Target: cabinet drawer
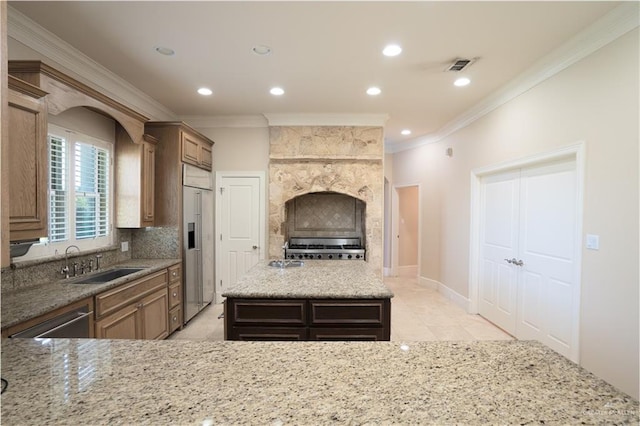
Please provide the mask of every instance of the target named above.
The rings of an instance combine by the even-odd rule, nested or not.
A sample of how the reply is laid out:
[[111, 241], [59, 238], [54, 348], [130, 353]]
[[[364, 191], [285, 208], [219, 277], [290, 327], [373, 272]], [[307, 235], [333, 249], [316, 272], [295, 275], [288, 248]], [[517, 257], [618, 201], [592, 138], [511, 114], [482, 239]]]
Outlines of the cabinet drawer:
[[380, 328], [329, 328], [310, 328], [309, 333], [309, 340], [326, 341], [376, 341], [389, 340], [385, 335], [384, 329]]
[[168, 268], [169, 272], [169, 282], [175, 282], [181, 280], [181, 264], [177, 264], [172, 266]]
[[386, 312], [387, 309], [383, 300], [358, 301], [340, 300], [312, 301], [310, 302], [311, 308], [311, 326], [336, 325], [355, 325], [378, 326], [382, 327], [385, 322]]
[[181, 327], [182, 323], [182, 309], [180, 305], [170, 310], [169, 315], [169, 335]]
[[254, 300], [256, 299], [246, 300], [241, 299], [232, 301], [231, 314], [236, 325], [249, 325], [253, 324], [270, 325], [279, 325], [302, 326], [306, 326], [306, 301], [302, 300]]
[[182, 297], [182, 290], [181, 281], [176, 283], [171, 283], [168, 290], [169, 292], [169, 310], [175, 307], [181, 305]]
[[113, 289], [97, 295], [95, 300], [96, 316], [98, 318], [113, 312], [158, 289], [166, 287], [167, 283], [167, 270], [165, 269], [126, 284], [124, 284]]
[[307, 340], [308, 328], [288, 327], [233, 327], [228, 340], [265, 341], [303, 341]]

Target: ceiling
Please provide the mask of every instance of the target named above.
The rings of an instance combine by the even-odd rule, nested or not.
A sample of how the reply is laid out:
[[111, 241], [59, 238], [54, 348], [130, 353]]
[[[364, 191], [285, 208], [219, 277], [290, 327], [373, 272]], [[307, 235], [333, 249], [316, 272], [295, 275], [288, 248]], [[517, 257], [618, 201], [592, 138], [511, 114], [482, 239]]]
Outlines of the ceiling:
[[[203, 116], [237, 116], [267, 114], [387, 114], [386, 142], [400, 147], [417, 137], [434, 133], [529, 68], [538, 60], [617, 6], [618, 2], [402, 2], [398, 1], [378, 2], [212, 2], [96, 2], [92, 1], [52, 2], [23, 1], [10, 5], [153, 98], [180, 117]], [[470, 67], [458, 73], [444, 72], [455, 58], [479, 58]], [[389, 43], [399, 44], [404, 49], [398, 57], [384, 57], [381, 50]], [[462, 74], [472, 80], [467, 87], [456, 87], [451, 83]], [[271, 47], [271, 54], [260, 56], [251, 51], [257, 44]], [[175, 50], [174, 56], [163, 56], [154, 50], [159, 45]], [[374, 98], [365, 93], [369, 86], [378, 86], [383, 92]], [[208, 86], [214, 93], [206, 97], [196, 94], [196, 88]], [[286, 90], [283, 96], [272, 96], [268, 90], [276, 85]], [[401, 129], [411, 129], [412, 135], [402, 136]]]

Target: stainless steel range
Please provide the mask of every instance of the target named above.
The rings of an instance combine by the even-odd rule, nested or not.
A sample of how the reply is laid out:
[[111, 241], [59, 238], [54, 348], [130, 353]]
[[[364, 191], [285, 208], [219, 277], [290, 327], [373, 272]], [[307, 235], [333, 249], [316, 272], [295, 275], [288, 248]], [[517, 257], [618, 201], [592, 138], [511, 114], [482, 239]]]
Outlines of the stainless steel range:
[[360, 238], [319, 237], [307, 238], [295, 237], [290, 239], [285, 249], [285, 257], [289, 259], [314, 259], [337, 260], [365, 260], [365, 250], [361, 242]]

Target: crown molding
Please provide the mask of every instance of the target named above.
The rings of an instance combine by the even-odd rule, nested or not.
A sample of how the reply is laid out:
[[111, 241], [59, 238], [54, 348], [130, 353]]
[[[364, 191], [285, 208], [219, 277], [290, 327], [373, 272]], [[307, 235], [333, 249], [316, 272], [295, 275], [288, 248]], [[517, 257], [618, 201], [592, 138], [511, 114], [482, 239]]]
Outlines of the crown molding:
[[262, 115], [229, 115], [227, 116], [181, 116], [180, 119], [185, 122], [189, 123], [192, 127], [199, 128], [267, 128], [269, 125], [267, 119]]
[[7, 20], [7, 35], [30, 48], [69, 71], [77, 79], [88, 86], [92, 87], [119, 102], [156, 120], [173, 120], [177, 116], [171, 111], [146, 94], [93, 60], [54, 34], [45, 29], [17, 10], [9, 6]]
[[390, 143], [385, 143], [385, 152], [394, 153], [416, 148], [428, 144], [437, 142], [465, 127], [565, 69], [639, 26], [639, 16], [640, 8], [638, 2], [625, 2], [536, 62], [533, 66], [510, 82], [469, 109], [442, 127], [437, 132], [402, 142]]
[[269, 126], [378, 126], [383, 127], [388, 119], [388, 114], [324, 114], [302, 113], [281, 114], [279, 113], [264, 113]]

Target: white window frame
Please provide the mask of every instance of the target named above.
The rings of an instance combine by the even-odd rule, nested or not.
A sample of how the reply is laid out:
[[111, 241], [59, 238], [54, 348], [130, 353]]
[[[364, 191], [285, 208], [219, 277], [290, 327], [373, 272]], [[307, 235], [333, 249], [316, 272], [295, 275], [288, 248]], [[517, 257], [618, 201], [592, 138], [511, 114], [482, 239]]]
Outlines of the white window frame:
[[[40, 243], [33, 245], [26, 255], [16, 259], [20, 261], [45, 258], [63, 254], [68, 246], [75, 245], [83, 252], [106, 248], [113, 245], [114, 237], [114, 229], [113, 225], [114, 215], [114, 194], [115, 190], [114, 179], [114, 143], [106, 141], [49, 123], [47, 135], [47, 144], [51, 135], [59, 137], [66, 140], [66, 161], [68, 194], [67, 192], [68, 233], [66, 241], [50, 242], [48, 238], [42, 238]], [[75, 232], [75, 202], [76, 196], [73, 178], [75, 171], [75, 143], [83, 143], [93, 145], [109, 152], [109, 175], [108, 212], [107, 235], [93, 238], [76, 239]], [[47, 187], [48, 192], [50, 183], [48, 180]], [[51, 197], [47, 196], [48, 204]], [[48, 208], [47, 214], [51, 215]], [[50, 216], [47, 223], [50, 224]], [[49, 152], [49, 145], [46, 150]]]

